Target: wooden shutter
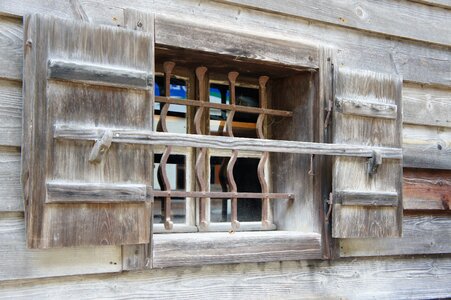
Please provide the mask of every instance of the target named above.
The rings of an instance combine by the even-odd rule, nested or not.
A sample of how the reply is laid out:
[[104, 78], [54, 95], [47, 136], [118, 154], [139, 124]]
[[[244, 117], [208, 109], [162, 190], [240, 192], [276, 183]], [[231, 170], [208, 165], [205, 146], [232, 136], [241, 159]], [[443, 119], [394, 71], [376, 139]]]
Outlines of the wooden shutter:
[[[54, 18], [50, 16], [32, 15], [25, 18], [24, 47], [24, 106], [23, 163], [22, 176], [25, 198], [28, 245], [33, 248], [91, 245], [112, 245], [148, 243], [150, 238], [151, 203], [147, 198], [146, 188], [151, 185], [152, 171], [152, 154], [150, 146], [127, 143], [111, 143], [113, 137], [110, 128], [152, 131], [153, 99], [153, 35], [147, 33]], [[64, 126], [75, 126], [97, 131], [102, 137], [96, 141], [70, 140], [58, 138], [55, 128], [64, 128]]]
[[332, 233], [333, 237], [341, 238], [392, 237], [401, 236], [402, 216], [402, 159], [382, 156], [376, 148], [380, 147], [401, 148], [402, 113], [401, 100], [402, 79], [396, 75], [377, 73], [361, 70], [340, 69], [335, 74], [335, 87], [333, 137], [334, 143], [375, 146], [372, 158], [347, 157], [334, 157], [333, 172], [333, 210]]

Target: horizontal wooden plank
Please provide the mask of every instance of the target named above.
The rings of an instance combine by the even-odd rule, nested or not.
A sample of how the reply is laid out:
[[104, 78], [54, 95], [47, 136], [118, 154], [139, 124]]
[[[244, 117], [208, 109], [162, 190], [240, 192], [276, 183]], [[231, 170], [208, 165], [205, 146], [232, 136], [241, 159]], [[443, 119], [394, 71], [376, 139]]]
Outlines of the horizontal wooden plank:
[[370, 192], [366, 191], [362, 192], [356, 191], [339, 191], [334, 193], [333, 198], [334, 203], [338, 203], [342, 205], [372, 206], [398, 206], [398, 194], [395, 192]]
[[419, 85], [411, 84], [405, 84], [403, 87], [403, 122], [411, 124], [426, 125], [434, 126], [451, 127], [451, 90], [447, 89], [430, 88]]
[[[248, 32], [259, 32], [269, 36], [278, 37], [285, 37], [291, 40], [307, 40], [321, 42], [339, 49], [337, 57], [340, 65], [377, 71], [395, 73], [402, 75], [405, 81], [451, 86], [451, 79], [449, 75], [450, 61], [449, 49], [445, 47], [435, 47], [425, 44], [386, 38], [382, 36], [330, 25], [313, 23], [300, 18], [291, 18], [244, 8], [237, 9], [233, 6], [208, 1], [195, 4], [190, 0], [181, 0], [170, 2], [163, 0], [156, 0], [151, 3], [143, 0], [135, 1], [131, 4], [124, 0], [113, 0], [101, 5], [92, 0], [83, 1], [82, 6], [89, 18], [93, 22], [117, 26], [123, 23], [123, 7], [134, 7], [143, 12], [150, 11], [157, 12], [176, 19], [182, 19], [186, 22], [193, 22], [187, 27], [206, 26], [204, 20], [209, 20], [208, 24], [216, 24], [229, 30], [241, 30], [245, 27]], [[45, 13], [62, 17], [79, 19], [78, 14], [74, 13], [69, 2], [62, 2], [56, 3], [50, 0], [37, 1], [24, 0], [20, 1], [0, 1], [0, 14], [12, 15], [21, 17], [26, 14], [33, 13]], [[6, 77], [20, 79], [22, 71], [22, 26], [15, 24], [13, 29], [19, 32], [13, 36], [8, 36], [9, 43], [2, 44], [9, 48], [20, 49], [20, 53], [14, 50], [7, 50], [15, 55], [0, 58], [0, 70], [5, 71], [13, 69]], [[157, 44], [167, 42], [171, 44], [180, 43], [179, 37], [170, 30], [170, 26], [166, 26], [159, 21], [157, 15], [156, 33]], [[7, 31], [0, 29], [0, 35]], [[0, 22], [0, 28], [4, 26], [4, 22]]]
[[21, 212], [24, 208], [23, 204], [22, 187], [20, 183], [20, 166], [21, 162], [20, 149], [13, 147], [8, 147], [0, 146], [0, 212]]
[[142, 202], [146, 201], [146, 185], [142, 184], [127, 184], [85, 183], [59, 182], [47, 182], [47, 194], [46, 203], [115, 203], [138, 202]]
[[[377, 2], [367, 0], [358, 2], [358, 5], [344, 1], [332, 2], [325, 0], [310, 0], [299, 2], [287, 0], [264, 2], [256, 0], [216, 0], [218, 1], [265, 11], [294, 16], [341, 26], [378, 33], [386, 35], [445, 45], [450, 45], [451, 42], [448, 37], [451, 36], [451, 12], [445, 9], [421, 5], [407, 1], [397, 2], [386, 0], [375, 1]], [[412, 24], [421, 24], [421, 26], [412, 26]]]
[[445, 170], [408, 169], [404, 169], [403, 176], [403, 206], [405, 210], [451, 210], [451, 171]]
[[48, 66], [48, 74], [49, 78], [80, 82], [98, 85], [112, 86], [128, 88], [149, 89], [153, 84], [151, 74], [137, 70], [122, 68], [116, 68], [113, 66], [94, 64], [82, 63], [74, 61], [67, 61], [55, 59], [50, 59]]
[[0, 79], [0, 145], [11, 146], [17, 146], [21, 144], [22, 124], [22, 86], [20, 82]]
[[410, 125], [403, 125], [403, 159], [404, 167], [439, 169], [451, 169], [451, 128]]
[[451, 290], [449, 279], [451, 275], [451, 256], [442, 257], [395, 257], [373, 258], [353, 258], [330, 261], [307, 261], [262, 263], [252, 263], [184, 268], [171, 268], [137, 272], [96, 276], [76, 276], [60, 278], [6, 282], [1, 284], [0, 293], [4, 299], [88, 299], [111, 298], [137, 299], [141, 298], [176, 299], [295, 299], [303, 298], [316, 299], [436, 299], [449, 297]]
[[348, 114], [381, 118], [392, 119], [397, 119], [397, 105], [393, 104], [385, 103], [374, 101], [375, 102], [367, 101], [360, 101], [357, 99], [353, 99], [337, 98], [335, 101], [335, 105], [338, 111], [344, 114]]
[[288, 153], [309, 154], [315, 154], [343, 156], [371, 157], [374, 150], [379, 151], [384, 158], [397, 159], [402, 159], [402, 149], [383, 147], [374, 147], [354, 145], [317, 143], [305, 142], [261, 139], [236, 138], [217, 136], [186, 134], [167, 133], [146, 131], [93, 128], [74, 127], [63, 125], [56, 125], [54, 132], [54, 137], [58, 139], [87, 140], [96, 140], [102, 135], [105, 130], [111, 130], [113, 133], [113, 142], [122, 143], [131, 143], [155, 145], [167, 145], [187, 147], [205, 147], [219, 149], [226, 149]]
[[4, 17], [0, 17], [0, 78], [22, 79], [23, 57], [23, 35], [22, 22], [20, 19]]
[[121, 270], [121, 247], [112, 246], [83, 248], [68, 248], [37, 250], [31, 250], [26, 248], [25, 234], [25, 226], [23, 217], [0, 217], [0, 254], [2, 258], [2, 266], [0, 269], [0, 281], [5, 280], [59, 276], [63, 276], [79, 274], [87, 274], [111, 272], [117, 272]]
[[295, 232], [273, 231], [275, 232], [235, 232], [207, 233], [155, 234], [153, 238], [153, 267], [158, 268], [163, 267], [234, 263], [308, 259], [321, 258], [321, 249], [320, 234], [306, 234]]
[[426, 4], [428, 5], [440, 7], [451, 9], [451, 1], [449, 0], [409, 0], [409, 1]]
[[346, 239], [340, 240], [340, 256], [344, 257], [357, 256], [373, 256], [392, 255], [415, 254], [424, 254], [451, 253], [451, 220], [451, 215], [428, 215], [422, 214], [420, 215], [404, 215], [403, 222], [403, 237], [399, 238], [369, 239]]
[[318, 68], [319, 64], [318, 60], [319, 56], [317, 45], [309, 41], [295, 40], [272, 36], [260, 31], [249, 32], [241, 29], [233, 31], [225, 27], [218, 26], [214, 23], [209, 22], [207, 26], [197, 26], [191, 22], [187, 22], [183, 19], [176, 19], [172, 17], [167, 18], [161, 15], [156, 18], [156, 43], [197, 50], [233, 56], [237, 59], [243, 58], [268, 62], [272, 62], [295, 66], [301, 66], [309, 68]]

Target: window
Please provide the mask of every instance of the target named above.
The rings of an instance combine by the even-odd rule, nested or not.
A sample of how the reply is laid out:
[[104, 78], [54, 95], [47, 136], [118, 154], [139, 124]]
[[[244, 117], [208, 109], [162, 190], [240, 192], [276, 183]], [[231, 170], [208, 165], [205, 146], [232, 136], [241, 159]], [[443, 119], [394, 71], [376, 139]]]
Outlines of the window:
[[[24, 41], [28, 41], [24, 51], [24, 122], [22, 170], [27, 226], [27, 243], [32, 248], [43, 248], [100, 245], [134, 245], [145, 252], [146, 266], [160, 267], [217, 263], [270, 261], [321, 258], [328, 247], [325, 215], [332, 206], [332, 235], [337, 238], [400, 236], [402, 211], [401, 198], [401, 79], [395, 75], [375, 73], [362, 70], [334, 69], [331, 50], [323, 47], [251, 34], [195, 26], [161, 18], [156, 29], [152, 15], [126, 10], [127, 29], [77, 22], [39, 15], [27, 16]], [[324, 202], [331, 191], [329, 203]]]

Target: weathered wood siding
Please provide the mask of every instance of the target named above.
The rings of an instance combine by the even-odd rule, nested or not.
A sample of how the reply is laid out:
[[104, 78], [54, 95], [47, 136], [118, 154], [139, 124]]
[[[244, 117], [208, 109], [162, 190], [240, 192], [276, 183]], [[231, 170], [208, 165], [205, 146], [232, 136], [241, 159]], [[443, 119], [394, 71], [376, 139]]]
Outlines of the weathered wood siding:
[[[60, 1], [46, 0], [38, 1], [26, 0], [18, 1], [0, 0], [0, 252], [3, 258], [0, 270], [0, 282], [0, 298], [52, 298], [145, 297], [252, 298], [265, 297], [288, 298], [310, 297], [333, 298], [437, 298], [451, 296], [449, 281], [451, 265], [450, 255], [439, 256], [389, 257], [384, 255], [450, 253], [451, 215], [444, 204], [449, 203], [451, 158], [451, 53], [450, 48], [451, 2], [447, 0], [385, 1], [361, 1], [357, 4], [321, 1], [294, 2], [290, 1], [236, 1], [232, 0], [210, 1], [178, 0], [133, 1], [120, 0], [104, 1], [84, 0]], [[23, 33], [22, 16], [29, 13], [47, 13], [57, 16], [117, 26], [124, 23], [123, 12], [126, 7], [157, 13], [156, 25], [161, 34], [155, 38], [157, 43], [183, 41], [173, 28], [202, 28], [206, 26], [227, 32], [236, 31], [292, 41], [305, 41], [309, 43], [323, 43], [337, 49], [337, 59], [340, 66], [399, 74], [403, 77], [403, 130], [404, 166], [411, 168], [405, 177], [406, 210], [403, 218], [403, 238], [342, 240], [340, 244], [340, 256], [363, 256], [327, 262], [316, 261], [212, 266], [199, 268], [175, 268], [143, 272], [39, 279], [47, 277], [116, 272], [122, 271], [121, 247], [101, 247], [43, 250], [26, 250], [22, 193], [19, 181], [22, 103]], [[417, 183], [432, 191], [426, 196], [406, 192], [406, 188], [415, 190]], [[438, 209], [432, 209], [424, 201], [429, 201]], [[414, 168], [431, 169], [421, 171]]]

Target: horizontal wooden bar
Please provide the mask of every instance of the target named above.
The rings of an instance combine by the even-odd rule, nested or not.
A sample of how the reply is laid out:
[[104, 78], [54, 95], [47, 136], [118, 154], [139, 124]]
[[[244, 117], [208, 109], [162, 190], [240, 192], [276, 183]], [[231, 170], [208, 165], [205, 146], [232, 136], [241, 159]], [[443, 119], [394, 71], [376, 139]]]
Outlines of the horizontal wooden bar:
[[289, 111], [278, 110], [262, 108], [237, 105], [230, 104], [214, 103], [188, 99], [180, 99], [168, 97], [156, 96], [154, 101], [158, 102], [181, 105], [211, 108], [240, 112], [259, 114], [263, 114], [276, 116], [287, 117], [292, 117], [293, 113]]
[[55, 182], [47, 182], [47, 194], [46, 203], [114, 203], [137, 202], [142, 202], [146, 201], [146, 185], [142, 184], [122, 184], [100, 183], [89, 183]]
[[243, 192], [212, 192], [190, 191], [172, 191], [148, 190], [148, 194], [150, 194], [156, 197], [164, 197], [183, 198], [187, 197], [198, 198], [209, 198], [216, 199], [214, 198], [222, 199], [231, 198], [254, 199], [260, 199], [264, 198], [273, 199], [294, 199], [294, 194], [288, 193], [265, 193]]
[[152, 85], [152, 75], [146, 72], [127, 68], [117, 68], [109, 66], [96, 64], [72, 61], [67, 61], [55, 59], [51, 59], [48, 63], [48, 77], [56, 79], [80, 82], [88, 83], [96, 85], [115, 86], [127, 88], [144, 89], [149, 89]]
[[337, 98], [335, 101], [336, 110], [344, 114], [358, 115], [363, 116], [382, 118], [391, 119], [397, 119], [397, 105], [385, 103], [377, 102], [361, 101], [354, 99]]
[[94, 141], [100, 138], [106, 130], [112, 130], [113, 134], [113, 142], [120, 143], [159, 145], [168, 145], [186, 147], [204, 147], [208, 148], [274, 152], [283, 153], [312, 154], [338, 156], [363, 157], [371, 157], [375, 149], [380, 152], [383, 158], [390, 159], [402, 159], [402, 150], [397, 148], [379, 147], [366, 146], [362, 145], [332, 144], [308, 142], [278, 140], [258, 139], [200, 135], [168, 133], [122, 129], [103, 128], [91, 128], [75, 127], [64, 125], [55, 125], [54, 138], [59, 139], [84, 140], [89, 140]]
[[395, 192], [371, 192], [349, 191], [341, 191], [333, 193], [333, 202], [337, 204], [346, 205], [353, 206], [351, 205], [362, 206], [389, 206], [393, 207], [398, 206], [398, 194]]

